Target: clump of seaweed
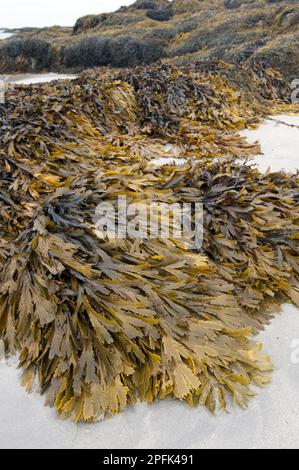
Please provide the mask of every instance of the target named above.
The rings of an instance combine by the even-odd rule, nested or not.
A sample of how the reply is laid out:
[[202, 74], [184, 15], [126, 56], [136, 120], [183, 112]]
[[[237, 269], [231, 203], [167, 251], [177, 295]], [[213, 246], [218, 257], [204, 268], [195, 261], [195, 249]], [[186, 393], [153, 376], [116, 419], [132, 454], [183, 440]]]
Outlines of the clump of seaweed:
[[[270, 362], [252, 336], [263, 328], [286, 300], [299, 305], [299, 223], [298, 174], [272, 173], [262, 174], [243, 160], [259, 150], [257, 145], [250, 145], [235, 132], [244, 127], [256, 125], [260, 116], [285, 106], [288, 90], [284, 81], [271, 69], [257, 68], [249, 74], [241, 68], [247, 81], [240, 85], [234, 67], [216, 63], [197, 63], [178, 68], [168, 65], [115, 71], [104, 69], [86, 72], [76, 80], [9, 89], [1, 110], [0, 151], [0, 202], [1, 224], [0, 335], [7, 354], [17, 353], [23, 372], [23, 384], [31, 391], [37, 379], [40, 392], [46, 394], [46, 402], [64, 417], [91, 422], [115, 414], [139, 399], [148, 402], [169, 397], [185, 401], [190, 405], [204, 404], [213, 412], [226, 405], [229, 394], [239, 406], [246, 406], [253, 393], [251, 384], [262, 386], [269, 380]], [[131, 202], [204, 203], [204, 242], [201, 248], [191, 249], [181, 240], [169, 238], [114, 239], [108, 235], [98, 238], [94, 217], [98, 204], [110, 202], [114, 208], [122, 194]], [[153, 167], [151, 158], [165, 154], [193, 157], [182, 167], [171, 166]]]

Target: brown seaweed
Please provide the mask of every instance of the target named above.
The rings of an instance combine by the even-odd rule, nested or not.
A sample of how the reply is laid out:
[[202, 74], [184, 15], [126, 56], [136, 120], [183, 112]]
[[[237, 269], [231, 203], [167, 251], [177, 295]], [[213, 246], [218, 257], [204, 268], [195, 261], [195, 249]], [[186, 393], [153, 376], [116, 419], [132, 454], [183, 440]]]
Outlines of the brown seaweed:
[[[178, 68], [162, 66], [124, 71], [88, 71], [72, 83], [65, 82], [8, 90], [6, 105], [2, 107], [0, 196], [1, 228], [0, 335], [7, 354], [17, 352], [23, 372], [23, 384], [31, 391], [36, 377], [41, 391], [62, 416], [71, 416], [75, 421], [100, 419], [118, 412], [139, 399], [149, 402], [167, 397], [183, 400], [191, 405], [204, 404], [213, 412], [226, 405], [228, 395], [232, 395], [235, 403], [245, 407], [253, 393], [251, 384], [263, 385], [269, 380], [270, 362], [252, 336], [263, 328], [286, 300], [299, 305], [299, 223], [298, 174], [272, 173], [264, 174], [240, 159], [258, 152], [258, 146], [250, 146], [235, 134], [240, 128], [257, 124], [259, 116], [285, 106], [287, 85], [271, 69], [259, 70], [259, 77], [266, 90], [252, 84], [250, 96], [245, 94], [229, 76], [234, 73], [223, 63], [208, 71], [198, 64]], [[131, 202], [204, 203], [204, 242], [201, 248], [189, 250], [181, 240], [154, 238], [116, 240], [97, 237], [94, 216], [98, 204], [109, 201], [115, 208], [119, 195], [125, 195]], [[183, 157], [194, 157], [181, 167], [167, 166], [156, 168], [150, 164], [151, 157], [162, 154], [168, 144]]]

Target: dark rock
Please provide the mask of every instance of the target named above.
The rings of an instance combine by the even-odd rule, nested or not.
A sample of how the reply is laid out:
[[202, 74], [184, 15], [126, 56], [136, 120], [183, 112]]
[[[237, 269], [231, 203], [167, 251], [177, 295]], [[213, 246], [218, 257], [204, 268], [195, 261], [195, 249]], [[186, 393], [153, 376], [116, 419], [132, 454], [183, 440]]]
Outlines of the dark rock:
[[167, 0], [137, 0], [134, 4], [129, 7], [130, 9], [143, 10], [150, 10], [148, 9], [156, 10], [165, 6], [167, 6]]
[[162, 58], [165, 54], [163, 48], [158, 41], [141, 41], [137, 40], [127, 37], [118, 37], [113, 42], [113, 52], [112, 65], [119, 67], [126, 67], [128, 63], [130, 67], [141, 64], [149, 64], [158, 60]]
[[2, 65], [2, 72], [8, 73], [20, 70], [15, 70], [16, 64], [21, 67], [21, 71], [28, 72], [37, 72], [50, 69], [55, 61], [55, 52], [51, 44], [44, 40], [35, 38], [27, 38], [23, 39], [17, 38], [11, 38], [0, 45], [0, 61]]
[[171, 9], [162, 9], [154, 10], [156, 9], [152, 9], [147, 11], [147, 17], [149, 17], [151, 19], [158, 21], [167, 21], [171, 19], [173, 15], [173, 13]]
[[235, 9], [239, 8], [242, 4], [253, 3], [254, 0], [224, 0], [224, 6], [229, 9]]
[[110, 65], [117, 67], [132, 66], [143, 64], [149, 64], [163, 57], [165, 53], [163, 48], [159, 41], [152, 39], [142, 41], [124, 36], [120, 36], [115, 38], [102, 36], [97, 36], [82, 39], [71, 45], [64, 47], [62, 51], [62, 62], [66, 68], [77, 69]]
[[95, 15], [88, 15], [78, 19], [73, 29], [69, 28], [33, 28], [21, 29], [16, 32], [14, 38], [19, 43], [13, 43], [9, 40], [0, 40], [0, 73], [43, 70], [54, 71], [68, 71], [104, 65], [119, 66], [131, 66], [150, 63], [163, 58], [175, 63], [214, 58], [220, 58], [228, 62], [248, 61], [253, 57], [258, 57], [279, 68], [287, 76], [299, 70], [298, 32], [299, 18], [299, 0], [276, 1], [272, 0], [224, 0], [218, 1], [202, 0], [138, 0], [131, 5], [121, 8], [115, 12]]
[[92, 37], [90, 38], [84, 38], [69, 46], [64, 47], [61, 52], [62, 61], [65, 67], [74, 69], [108, 65], [112, 62], [111, 49], [111, 38], [107, 37]]

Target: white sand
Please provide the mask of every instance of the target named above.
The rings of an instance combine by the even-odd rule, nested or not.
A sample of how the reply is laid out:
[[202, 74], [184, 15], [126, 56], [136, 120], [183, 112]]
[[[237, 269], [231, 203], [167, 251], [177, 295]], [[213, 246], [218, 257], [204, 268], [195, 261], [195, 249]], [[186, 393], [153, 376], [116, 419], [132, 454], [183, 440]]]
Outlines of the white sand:
[[0, 75], [0, 79], [3, 78], [5, 79], [6, 83], [11, 83], [17, 85], [25, 85], [43, 83], [51, 82], [56, 80], [65, 79], [75, 79], [78, 75], [70, 74], [45, 73], [47, 74], [27, 74], [7, 76]]
[[[257, 141], [261, 142], [262, 151], [262, 155], [252, 158], [252, 162], [256, 163], [258, 167], [261, 171], [265, 171], [269, 168], [274, 171], [278, 171], [282, 169], [289, 171], [295, 171], [299, 166], [299, 116], [278, 115], [265, 120], [256, 130], [244, 130], [239, 133], [246, 137], [249, 142], [253, 143]], [[158, 158], [152, 159], [150, 163], [155, 166], [171, 165], [175, 164], [179, 166], [184, 164], [187, 160], [184, 158], [175, 158], [170, 156], [168, 157]]]
[[[264, 345], [264, 351], [271, 355], [275, 369], [272, 382], [262, 390], [257, 390], [257, 396], [253, 398], [247, 411], [234, 407], [230, 413], [223, 412], [216, 418], [203, 408], [191, 409], [179, 402], [165, 401], [150, 405], [140, 404], [107, 421], [93, 425], [80, 424], [76, 425], [68, 421], [62, 421], [57, 418], [53, 409], [43, 407], [43, 398], [35, 394], [28, 395], [20, 385], [18, 377], [19, 373], [15, 364], [0, 363], [0, 448], [98, 448], [102, 449], [117, 448], [242, 448], [299, 448], [299, 310], [291, 305], [285, 305], [282, 312], [258, 338]], [[252, 140], [260, 139], [265, 154], [255, 159], [263, 170], [269, 166], [274, 170], [282, 168], [293, 170], [298, 168], [298, 129], [276, 124], [268, 121], [257, 130], [244, 132]], [[291, 117], [282, 116], [278, 118], [299, 125], [299, 117]]]
[[186, 159], [182, 158], [167, 157], [163, 157], [163, 158], [152, 159], [149, 164], [160, 167], [164, 165], [170, 165], [175, 164], [178, 166], [182, 166], [186, 161]]
[[[299, 121], [299, 116], [291, 116], [279, 115], [267, 120], [256, 130], [244, 130], [241, 134], [247, 137], [248, 141], [252, 143], [258, 140], [260, 141], [262, 148], [263, 155], [256, 157], [255, 161], [261, 171], [266, 171], [269, 166], [274, 171], [278, 171], [282, 169], [289, 171], [294, 171], [299, 168]], [[298, 127], [289, 127], [288, 124], [292, 126], [298, 126]], [[286, 124], [281, 124], [278, 122], [283, 122]]]

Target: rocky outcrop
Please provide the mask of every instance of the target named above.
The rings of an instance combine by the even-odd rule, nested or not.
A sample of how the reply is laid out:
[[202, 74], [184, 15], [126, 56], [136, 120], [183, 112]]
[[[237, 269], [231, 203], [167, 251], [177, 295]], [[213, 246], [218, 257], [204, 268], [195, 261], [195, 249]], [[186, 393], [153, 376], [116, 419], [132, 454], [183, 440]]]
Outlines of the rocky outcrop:
[[50, 42], [43, 39], [24, 37], [26, 38], [13, 38], [5, 42], [1, 48], [0, 46], [0, 59], [1, 65], [5, 72], [11, 73], [16, 72], [29, 72], [34, 71], [38, 72], [44, 70], [53, 68], [56, 62], [55, 51]]
[[0, 73], [17, 72], [56, 71], [79, 71], [86, 68], [102, 65], [121, 66], [133, 66], [139, 64], [148, 64], [158, 60], [179, 63], [200, 59], [221, 59], [232, 63], [262, 61], [279, 69], [290, 79], [297, 78], [299, 74], [299, 4], [297, 0], [172, 0], [137, 0], [133, 5], [121, 8], [113, 13], [86, 16], [78, 19], [73, 28], [64, 28], [28, 29], [19, 31], [13, 38], [0, 42]]

